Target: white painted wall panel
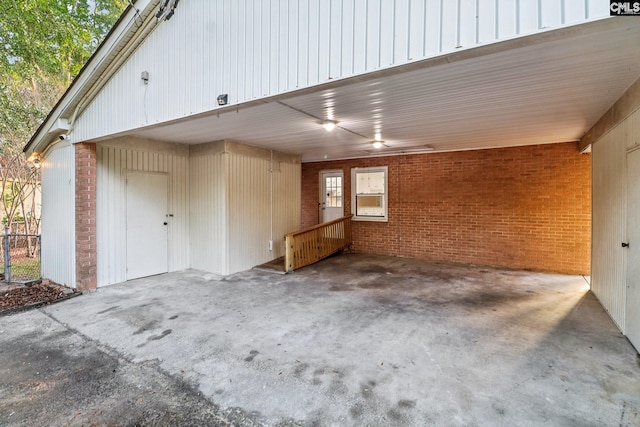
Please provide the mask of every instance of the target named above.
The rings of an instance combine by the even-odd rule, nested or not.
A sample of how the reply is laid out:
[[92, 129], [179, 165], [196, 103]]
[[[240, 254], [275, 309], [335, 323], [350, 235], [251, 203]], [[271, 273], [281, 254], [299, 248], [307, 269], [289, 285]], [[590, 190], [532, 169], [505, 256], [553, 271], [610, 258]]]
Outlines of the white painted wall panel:
[[75, 287], [75, 162], [74, 147], [59, 145], [48, 153], [42, 165], [42, 205], [41, 218], [42, 222], [41, 259], [42, 273], [43, 277], [64, 285]]
[[169, 213], [174, 215], [169, 221], [168, 239], [169, 255], [169, 272], [189, 268], [188, 155], [188, 147], [149, 141], [127, 139], [98, 144], [97, 149], [97, 220], [98, 287], [121, 282], [126, 280], [126, 171], [162, 172], [169, 174]]
[[636, 111], [595, 143], [592, 148], [593, 164], [593, 221], [592, 264], [592, 290], [621, 330], [625, 332], [626, 262], [627, 251], [620, 244], [627, 240], [627, 183], [626, 160], [627, 150], [638, 144], [638, 135], [640, 135], [640, 111]]
[[224, 155], [220, 153], [208, 153], [204, 152], [196, 153], [192, 150], [189, 161], [190, 211], [191, 268], [222, 274], [226, 271], [227, 259], [227, 239], [225, 209], [225, 190]]
[[[301, 164], [273, 161], [273, 182], [270, 176], [270, 167], [271, 163], [270, 159], [252, 157], [236, 154], [225, 154], [226, 173], [228, 248], [228, 273], [238, 272], [284, 255], [284, 235], [289, 232], [298, 230], [300, 225]], [[273, 250], [270, 252], [268, 242], [273, 239]]]
[[[216, 96], [228, 92], [230, 103], [235, 104], [413, 61], [502, 39], [609, 16], [605, 1], [579, 0], [333, 0], [191, 0], [182, 2], [171, 20], [161, 22], [114, 76], [75, 122], [74, 138], [78, 142], [146, 125], [150, 125], [217, 108]], [[141, 71], [149, 71], [149, 82], [146, 86], [140, 78]]]
[[[299, 229], [300, 224], [301, 188], [301, 166], [299, 162], [283, 161], [275, 152], [273, 166], [273, 187], [271, 179], [271, 155], [269, 151], [232, 142], [219, 141], [190, 147], [190, 187], [191, 267], [219, 274], [229, 274], [244, 270], [284, 255], [284, 234]], [[274, 241], [273, 250], [269, 251], [269, 239]]]

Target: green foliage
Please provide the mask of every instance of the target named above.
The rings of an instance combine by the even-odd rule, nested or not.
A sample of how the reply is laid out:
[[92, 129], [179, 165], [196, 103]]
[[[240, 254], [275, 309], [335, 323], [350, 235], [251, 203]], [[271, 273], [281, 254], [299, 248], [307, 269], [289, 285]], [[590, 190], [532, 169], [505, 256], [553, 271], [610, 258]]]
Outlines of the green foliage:
[[21, 149], [72, 80], [78, 73], [128, 3], [126, 0], [4, 0], [0, 20], [0, 155]]

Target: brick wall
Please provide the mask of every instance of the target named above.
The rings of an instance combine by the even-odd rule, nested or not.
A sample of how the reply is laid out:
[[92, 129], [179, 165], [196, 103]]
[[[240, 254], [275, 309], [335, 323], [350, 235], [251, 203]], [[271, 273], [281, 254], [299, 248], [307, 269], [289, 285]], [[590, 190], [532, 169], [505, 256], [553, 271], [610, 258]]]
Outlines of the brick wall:
[[96, 144], [84, 143], [75, 144], [75, 163], [76, 169], [75, 186], [76, 190], [75, 195], [76, 241], [76, 286], [82, 290], [95, 290], [97, 286], [97, 257], [96, 234]]
[[318, 218], [319, 171], [342, 168], [345, 179], [345, 213], [351, 212], [351, 167], [388, 166], [389, 221], [385, 223], [353, 221], [354, 250], [363, 252], [472, 263], [575, 274], [590, 274], [591, 216], [591, 156], [577, 153], [575, 142], [510, 148], [360, 159], [328, 162], [306, 163], [302, 165], [302, 227], [317, 224]]

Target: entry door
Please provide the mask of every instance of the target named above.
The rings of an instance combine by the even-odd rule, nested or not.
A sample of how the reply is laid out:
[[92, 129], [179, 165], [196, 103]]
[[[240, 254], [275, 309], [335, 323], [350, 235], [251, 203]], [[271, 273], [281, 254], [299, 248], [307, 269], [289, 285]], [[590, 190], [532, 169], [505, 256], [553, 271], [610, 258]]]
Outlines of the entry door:
[[138, 172], [128, 172], [127, 177], [126, 200], [126, 238], [127, 280], [168, 272], [168, 178], [167, 174]]
[[622, 243], [629, 245], [623, 249], [627, 251], [627, 292], [625, 317], [626, 319], [626, 335], [638, 351], [640, 351], [640, 149], [627, 153], [627, 241]]
[[330, 221], [341, 217], [344, 215], [343, 192], [343, 171], [322, 171], [320, 174], [320, 192], [319, 209], [320, 207], [319, 217], [320, 223]]

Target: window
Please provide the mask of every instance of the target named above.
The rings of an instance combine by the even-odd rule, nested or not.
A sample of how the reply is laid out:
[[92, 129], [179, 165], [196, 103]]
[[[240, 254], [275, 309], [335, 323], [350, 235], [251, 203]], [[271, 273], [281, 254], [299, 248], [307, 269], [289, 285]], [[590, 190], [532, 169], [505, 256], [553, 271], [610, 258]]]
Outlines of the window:
[[342, 176], [325, 176], [325, 181], [324, 185], [325, 193], [325, 207], [331, 207], [342, 208]]
[[352, 187], [352, 208], [354, 215], [353, 220], [374, 221], [380, 221], [385, 222], [388, 220], [387, 213], [388, 209], [387, 178], [388, 171], [386, 166], [382, 167], [364, 168], [356, 168], [352, 169], [351, 183]]

